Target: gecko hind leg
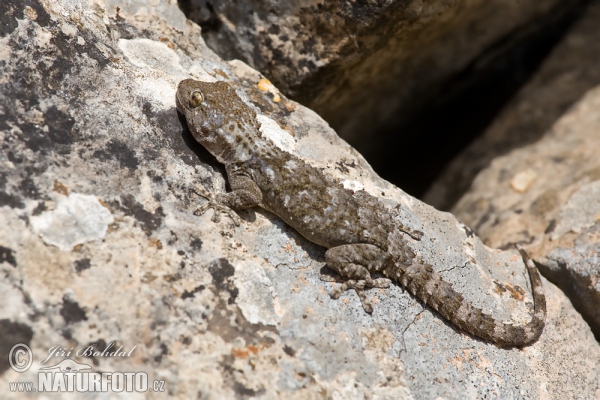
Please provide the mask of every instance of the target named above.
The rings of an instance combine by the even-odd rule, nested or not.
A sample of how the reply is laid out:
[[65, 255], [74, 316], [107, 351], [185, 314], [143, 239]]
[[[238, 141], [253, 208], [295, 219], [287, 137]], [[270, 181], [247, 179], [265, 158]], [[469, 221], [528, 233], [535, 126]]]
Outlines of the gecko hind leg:
[[345, 281], [339, 286], [333, 289], [330, 294], [332, 298], [336, 299], [340, 297], [342, 293], [350, 289], [354, 289], [360, 298], [363, 307], [367, 313], [372, 313], [373, 307], [371, 303], [367, 298], [365, 293], [365, 289], [372, 288], [386, 288], [390, 286], [390, 280], [386, 278], [379, 278], [373, 279], [370, 272], [380, 272], [389, 260], [389, 255], [378, 247], [370, 244], [348, 244], [330, 248], [325, 254], [327, 266], [336, 271]]
[[236, 226], [240, 226], [240, 218], [235, 211], [220, 201], [218, 195], [215, 195], [198, 184], [194, 184], [190, 191], [207, 200], [207, 202], [203, 204], [194, 211], [194, 215], [200, 216], [210, 209], [213, 209], [213, 214], [211, 221], [216, 223], [220, 221], [220, 213], [224, 213], [228, 215]]

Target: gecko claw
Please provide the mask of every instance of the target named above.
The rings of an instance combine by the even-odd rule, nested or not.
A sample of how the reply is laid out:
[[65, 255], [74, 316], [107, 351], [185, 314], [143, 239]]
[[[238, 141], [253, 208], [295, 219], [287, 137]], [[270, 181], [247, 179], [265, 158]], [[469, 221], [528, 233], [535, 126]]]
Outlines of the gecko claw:
[[237, 228], [240, 226], [240, 217], [235, 212], [235, 211], [228, 207], [218, 200], [218, 197], [208, 191], [201, 186], [196, 184], [191, 190], [195, 194], [207, 200], [207, 202], [203, 204], [194, 211], [194, 215], [200, 216], [210, 209], [213, 209], [213, 215], [210, 220], [215, 223], [220, 222], [220, 213], [224, 213], [228, 215]]

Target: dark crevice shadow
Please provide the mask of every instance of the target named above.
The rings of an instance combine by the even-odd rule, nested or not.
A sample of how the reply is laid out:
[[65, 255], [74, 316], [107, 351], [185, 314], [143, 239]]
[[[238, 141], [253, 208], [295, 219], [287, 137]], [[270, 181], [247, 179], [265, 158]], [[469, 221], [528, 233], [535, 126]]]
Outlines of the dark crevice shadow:
[[[528, 26], [499, 41], [484, 52], [465, 69], [448, 80], [436, 90], [436, 94], [431, 96], [432, 100], [415, 111], [407, 122], [401, 122], [397, 126], [392, 119], [382, 130], [372, 133], [379, 146], [375, 149], [362, 154], [381, 176], [415, 197], [422, 199], [428, 188], [445, 169], [449, 163], [483, 133], [513, 96], [530, 80], [546, 57], [567, 33], [569, 29], [582, 13], [583, 6], [569, 13], [553, 10], [561, 18], [544, 18], [545, 26], [532, 28]], [[465, 192], [480, 169], [475, 169], [469, 177], [461, 176], [460, 186], [450, 179], [449, 197], [441, 204], [433, 205], [447, 211]], [[537, 140], [544, 132], [543, 127], [531, 136], [490, 149], [489, 160], [514, 149]], [[546, 127], [550, 126], [561, 114], [557, 114], [548, 119]], [[563, 109], [567, 108], [573, 103], [566, 103]]]
[[[578, 20], [575, 29], [567, 31], [570, 39], [559, 44], [558, 53], [550, 57], [547, 63], [537, 70], [530, 86], [520, 93], [499, 120], [501, 122], [483, 135], [477, 138], [449, 164], [424, 196], [424, 200], [438, 208], [449, 210], [469, 188], [479, 172], [489, 166], [492, 160], [513, 150], [535, 142], [542, 138], [563, 115], [591, 89], [600, 84], [600, 70], [595, 67], [594, 63], [599, 57], [593, 54], [600, 54], [600, 34], [595, 17], [599, 14], [600, 2], [595, 1], [588, 6], [586, 14]], [[564, 77], [569, 77], [567, 83]]]

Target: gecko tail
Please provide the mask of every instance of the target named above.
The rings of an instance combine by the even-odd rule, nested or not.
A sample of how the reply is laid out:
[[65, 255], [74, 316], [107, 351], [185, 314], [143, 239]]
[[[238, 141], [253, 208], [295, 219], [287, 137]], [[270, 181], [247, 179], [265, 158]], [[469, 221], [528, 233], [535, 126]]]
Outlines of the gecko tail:
[[420, 263], [413, 263], [405, 268], [405, 272], [401, 278], [401, 283], [412, 293], [421, 299], [445, 318], [467, 333], [502, 346], [520, 347], [532, 344], [539, 338], [544, 329], [546, 317], [546, 302], [539, 273], [535, 265], [521, 246], [517, 245], [518, 250], [523, 258], [530, 278], [534, 302], [534, 310], [531, 321], [522, 325], [507, 324], [492, 317], [470, 303], [447, 282], [442, 279], [441, 275], [434, 271], [431, 265]]

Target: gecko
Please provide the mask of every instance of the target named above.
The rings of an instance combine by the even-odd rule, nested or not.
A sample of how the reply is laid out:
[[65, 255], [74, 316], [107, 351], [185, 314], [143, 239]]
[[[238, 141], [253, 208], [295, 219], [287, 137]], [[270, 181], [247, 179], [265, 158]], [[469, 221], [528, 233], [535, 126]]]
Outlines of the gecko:
[[227, 213], [239, 227], [239, 217], [233, 210], [260, 207], [276, 215], [308, 240], [327, 249], [325, 253], [325, 263], [344, 280], [329, 293], [336, 299], [345, 291], [351, 289], [356, 291], [366, 312], [374, 311], [364, 292], [371, 288], [388, 288], [392, 279], [462, 331], [498, 345], [519, 347], [532, 344], [539, 338], [544, 328], [546, 316], [546, 302], [539, 273], [535, 265], [521, 246], [517, 245], [530, 279], [534, 302], [534, 308], [530, 322], [519, 325], [508, 324], [495, 319], [469, 302], [436, 272], [431, 265], [422, 261], [411, 246], [411, 240], [420, 240], [423, 233], [409, 228], [397, 220], [381, 199], [363, 190], [352, 190], [344, 187], [341, 181], [327, 175], [307, 161], [279, 147], [262, 134], [256, 112], [241, 99], [230, 85], [224, 81], [206, 82], [186, 78], [179, 83], [176, 93], [176, 108], [184, 116], [193, 138], [210, 152], [224, 166], [231, 191], [213, 193], [197, 184], [191, 190], [207, 200], [194, 212], [198, 216], [213, 208], [213, 221], [218, 221], [220, 213]]

